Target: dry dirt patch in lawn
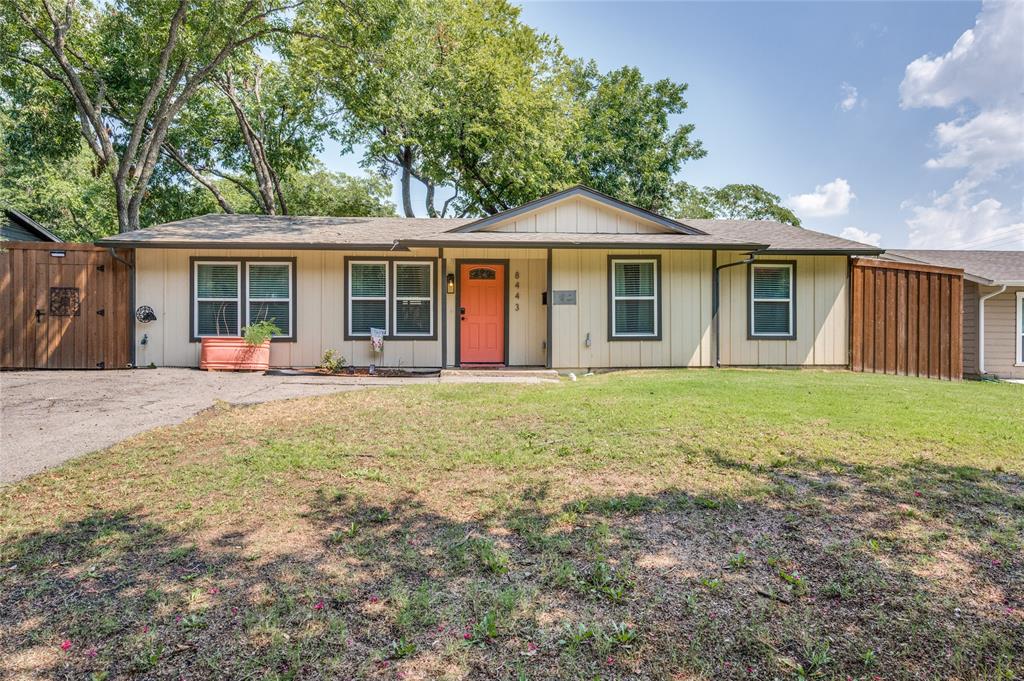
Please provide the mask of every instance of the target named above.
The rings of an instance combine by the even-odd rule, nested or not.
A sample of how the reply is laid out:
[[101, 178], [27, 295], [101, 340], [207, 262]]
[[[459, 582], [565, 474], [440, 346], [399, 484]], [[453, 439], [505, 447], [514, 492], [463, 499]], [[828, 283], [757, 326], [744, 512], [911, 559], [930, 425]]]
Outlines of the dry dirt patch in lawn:
[[[979, 406], [973, 431], [941, 431], [920, 426], [943, 416], [933, 403], [951, 396], [925, 383], [872, 377], [858, 387], [908, 392], [882, 405], [851, 405], [844, 376], [727, 372], [663, 372], [552, 386], [419, 387], [211, 411], [178, 427], [160, 430], [4, 490], [0, 510], [0, 655], [11, 678], [47, 678], [61, 675], [163, 678], [736, 678], [1016, 678], [1024, 655], [1023, 474], [1012, 428]], [[787, 395], [788, 409], [760, 405]]]

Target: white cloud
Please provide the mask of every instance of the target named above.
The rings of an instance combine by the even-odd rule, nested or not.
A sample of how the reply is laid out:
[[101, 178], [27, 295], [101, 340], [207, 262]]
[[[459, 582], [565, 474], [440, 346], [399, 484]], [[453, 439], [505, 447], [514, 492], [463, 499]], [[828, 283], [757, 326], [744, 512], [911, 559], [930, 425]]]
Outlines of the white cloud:
[[856, 196], [852, 191], [848, 182], [842, 178], [838, 178], [823, 185], [816, 186], [814, 192], [810, 193], [790, 196], [782, 203], [802, 217], [832, 217], [846, 214], [849, 210], [850, 203]]
[[844, 82], [840, 85], [841, 97], [842, 97], [839, 103], [839, 107], [844, 111], [851, 111], [858, 103], [858, 91], [856, 87], [848, 83]]
[[1020, 85], [1024, 80], [1024, 11], [1019, 0], [1004, 0], [992, 2], [985, 2], [973, 28], [966, 30], [946, 54], [933, 58], [927, 55], [921, 56], [906, 67], [904, 79], [900, 85], [901, 107], [908, 108], [929, 106], [936, 107], [948, 107], [967, 99], [979, 104], [998, 104], [1016, 100], [1020, 93]]
[[880, 246], [881, 240], [881, 234], [874, 232], [868, 232], [859, 228], [850, 226], [843, 229], [839, 235], [842, 238], [874, 246]]
[[973, 118], [940, 123], [936, 128], [936, 141], [944, 153], [927, 161], [925, 165], [929, 168], [967, 168], [975, 177], [986, 177], [1015, 163], [1024, 161], [1024, 111], [1012, 111], [1008, 109], [985, 110]]
[[939, 152], [924, 164], [929, 169], [961, 169], [966, 172], [947, 192], [933, 194], [929, 202], [908, 201], [902, 206], [913, 214], [907, 221], [910, 246], [937, 248], [1024, 248], [1024, 211], [1021, 206], [1007, 207], [985, 187], [1002, 171], [1024, 163], [1024, 108], [1020, 98], [1024, 74], [1024, 5], [1018, 0], [984, 2], [974, 27], [964, 32], [948, 52], [938, 57], [922, 56], [908, 64], [900, 89], [900, 105], [904, 108], [926, 107], [957, 108], [957, 118], [935, 126], [935, 139]]
[[914, 215], [906, 221], [909, 228], [909, 243], [911, 248], [973, 248], [1003, 250], [1008, 249], [1024, 249], [1024, 221], [995, 198], [981, 194], [978, 190], [978, 183], [965, 179], [957, 182], [948, 192], [933, 198], [930, 205], [905, 204]]

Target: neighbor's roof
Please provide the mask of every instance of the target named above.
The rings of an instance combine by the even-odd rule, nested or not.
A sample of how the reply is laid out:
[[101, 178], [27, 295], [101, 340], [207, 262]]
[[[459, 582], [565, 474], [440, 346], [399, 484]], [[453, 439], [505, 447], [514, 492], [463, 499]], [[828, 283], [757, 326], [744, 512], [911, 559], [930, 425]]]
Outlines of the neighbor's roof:
[[962, 250], [928, 250], [894, 249], [886, 251], [886, 256], [895, 259], [904, 259], [933, 265], [963, 269], [967, 279], [986, 285], [1024, 285], [1024, 250], [1008, 251]]
[[62, 242], [63, 240], [23, 213], [14, 209], [6, 208], [0, 216], [0, 239]]

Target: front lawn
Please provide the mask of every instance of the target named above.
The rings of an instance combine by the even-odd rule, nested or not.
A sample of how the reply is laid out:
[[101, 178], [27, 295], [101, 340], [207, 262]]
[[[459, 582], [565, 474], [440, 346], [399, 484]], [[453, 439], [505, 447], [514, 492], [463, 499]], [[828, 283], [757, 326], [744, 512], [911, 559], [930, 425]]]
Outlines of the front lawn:
[[0, 491], [0, 678], [149, 678], [628, 679], [1013, 679], [1024, 675], [1024, 385], [938, 382], [837, 372], [695, 371], [614, 373], [555, 385], [424, 385], [212, 410], [178, 427], [159, 429]]

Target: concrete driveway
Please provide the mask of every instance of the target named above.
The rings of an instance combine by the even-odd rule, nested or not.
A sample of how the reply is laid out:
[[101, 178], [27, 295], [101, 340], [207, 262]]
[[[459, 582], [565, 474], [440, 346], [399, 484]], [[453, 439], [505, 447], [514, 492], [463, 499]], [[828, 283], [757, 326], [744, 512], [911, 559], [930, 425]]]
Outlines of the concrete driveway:
[[117, 371], [45, 371], [0, 373], [0, 483], [12, 482], [80, 455], [105, 448], [131, 436], [153, 428], [182, 422], [219, 400], [233, 404], [246, 404], [377, 387], [419, 383], [496, 381], [538, 382], [537, 376], [450, 375], [408, 378], [333, 377], [301, 375], [264, 375], [161, 368]]

